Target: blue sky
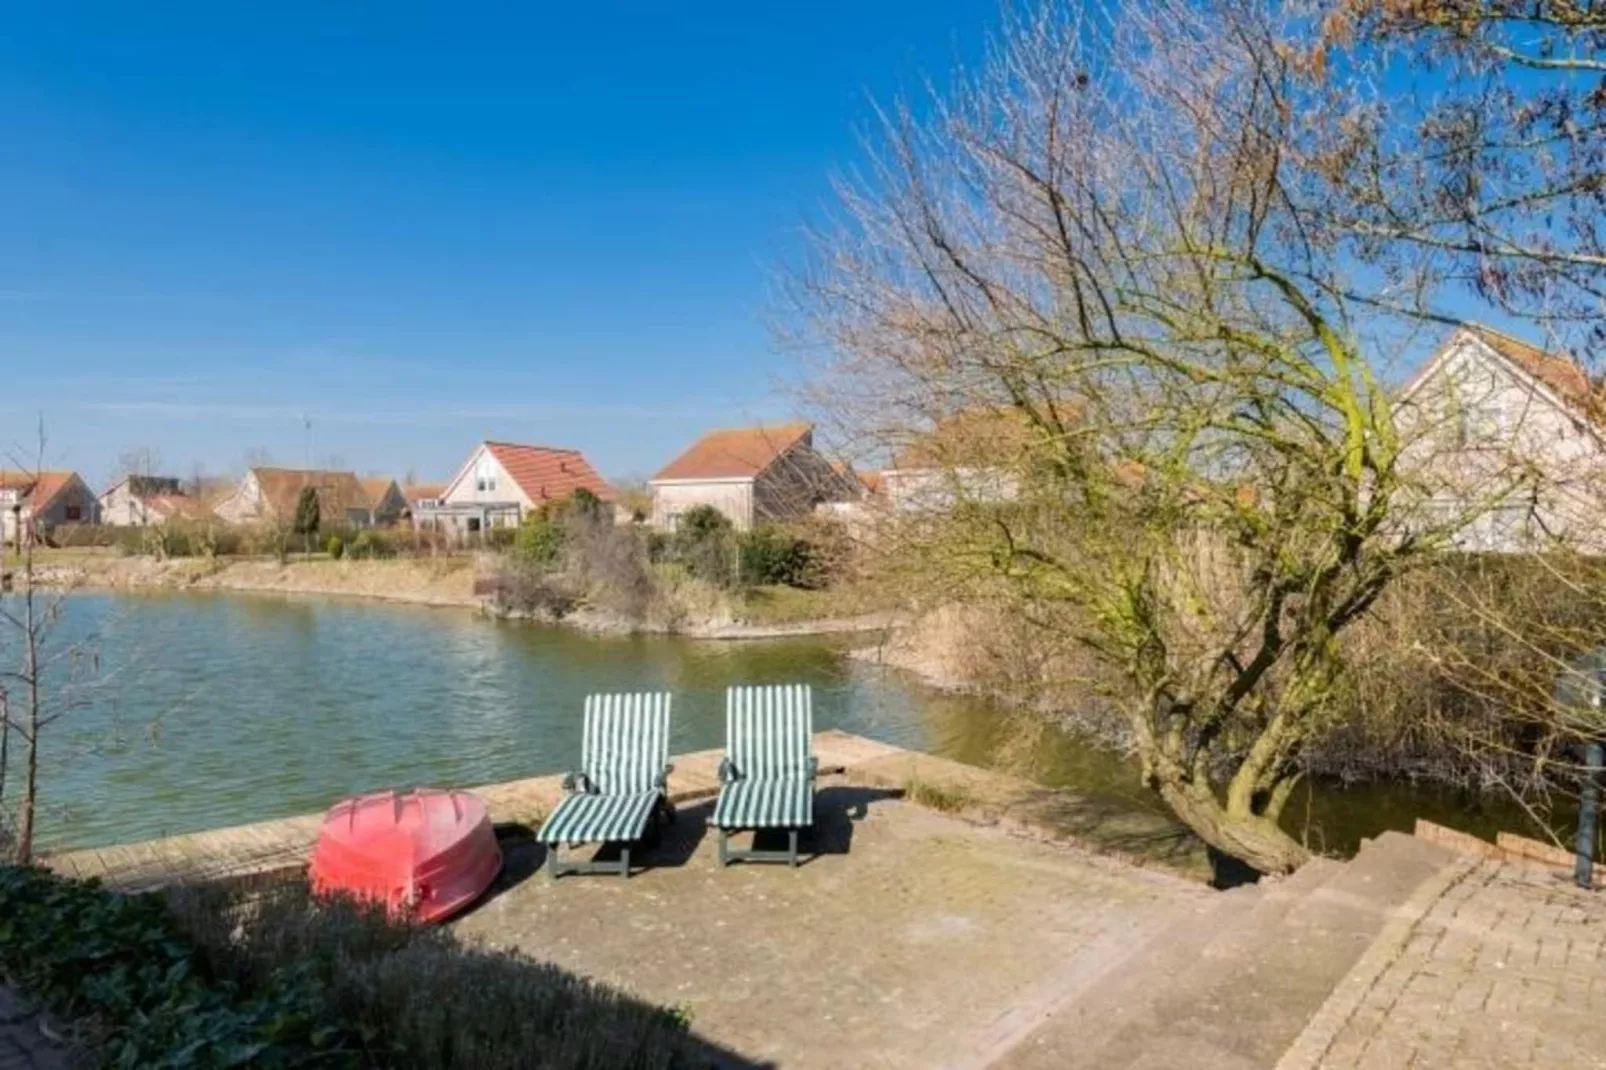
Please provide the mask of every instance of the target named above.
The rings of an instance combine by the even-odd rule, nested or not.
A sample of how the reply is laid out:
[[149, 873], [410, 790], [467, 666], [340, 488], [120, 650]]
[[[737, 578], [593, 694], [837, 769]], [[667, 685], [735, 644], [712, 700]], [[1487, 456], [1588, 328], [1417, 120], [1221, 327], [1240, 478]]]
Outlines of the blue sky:
[[648, 474], [706, 426], [786, 416], [791, 359], [775, 351], [766, 326], [773, 272], [798, 250], [798, 226], [829, 200], [829, 176], [852, 166], [871, 99], [884, 100], [975, 56], [998, 17], [995, 0], [833, 0], [771, 5], [708, 0], [702, 4], [350, 5], [27, 5], [10, 10], [0, 44], [0, 126], [7, 134], [0, 184], [0, 447], [29, 442], [36, 413], [48, 422], [47, 461], [104, 480], [127, 448], [154, 449], [172, 473], [239, 468], [250, 449], [288, 465], [337, 458], [357, 470], [447, 476], [480, 437], [579, 446], [609, 475]]

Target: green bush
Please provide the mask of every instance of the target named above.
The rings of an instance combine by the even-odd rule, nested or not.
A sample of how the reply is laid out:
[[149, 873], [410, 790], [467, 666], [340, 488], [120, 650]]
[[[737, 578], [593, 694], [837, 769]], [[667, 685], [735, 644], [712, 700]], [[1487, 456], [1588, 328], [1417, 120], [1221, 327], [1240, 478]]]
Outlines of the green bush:
[[507, 551], [515, 548], [518, 529], [511, 527], [492, 527], [482, 533], [481, 541], [483, 546], [487, 549], [499, 551]]
[[671, 542], [670, 557], [682, 564], [692, 576], [718, 586], [730, 586], [734, 578], [732, 564], [736, 539], [730, 520], [712, 506], [698, 505], [682, 514]]
[[130, 897], [34, 868], [0, 867], [0, 967], [28, 994], [70, 1021], [76, 1040], [96, 1065], [114, 1067], [298, 1067], [507, 1068], [532, 1066], [562, 1070], [672, 1070], [708, 1065], [709, 1057], [689, 1035], [684, 1014], [652, 1006], [514, 952], [467, 948], [449, 930], [394, 923], [380, 910], [349, 902], [314, 900], [303, 880], [247, 888], [204, 885]]
[[514, 545], [516, 554], [522, 561], [539, 568], [553, 568], [560, 562], [565, 539], [565, 533], [560, 510], [544, 507], [527, 515], [518, 529]]
[[386, 559], [396, 556], [396, 546], [394, 541], [385, 533], [372, 529], [363, 529], [357, 533], [347, 549], [349, 556], [356, 559]]
[[815, 586], [815, 555], [813, 545], [805, 539], [774, 527], [759, 527], [746, 534], [737, 542], [741, 582], [751, 585], [781, 585], [801, 588]]
[[330, 558], [336, 560], [340, 560], [344, 554], [345, 544], [341, 536], [337, 534], [330, 534], [326, 541], [326, 550]]
[[78, 1040], [96, 1056], [97, 1065], [120, 1067], [237, 1067], [360, 1066], [360, 1047], [336, 1022], [307, 975], [292, 965], [273, 971], [251, 996], [210, 976], [161, 900], [153, 895], [121, 896], [90, 882], [70, 881], [40, 869], [4, 866], [0, 871], [0, 965], [28, 993], [74, 1023]]

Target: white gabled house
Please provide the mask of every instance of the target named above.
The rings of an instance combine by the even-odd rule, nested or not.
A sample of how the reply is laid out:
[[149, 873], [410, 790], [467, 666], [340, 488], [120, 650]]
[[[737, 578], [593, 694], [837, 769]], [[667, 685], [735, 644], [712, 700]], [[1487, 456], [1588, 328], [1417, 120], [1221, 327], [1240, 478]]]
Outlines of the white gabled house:
[[1576, 361], [1483, 326], [1459, 328], [1396, 397], [1396, 418], [1404, 441], [1404, 468], [1417, 485], [1424, 526], [1455, 526], [1454, 545], [1467, 551], [1522, 552], [1558, 545], [1596, 552], [1606, 547], [1606, 392]]
[[461, 538], [476, 536], [495, 528], [517, 526], [526, 515], [570, 497], [576, 490], [585, 489], [607, 504], [615, 501], [615, 492], [578, 450], [487, 441], [480, 443], [436, 498], [418, 498], [410, 503], [413, 524], [417, 529], [439, 531]]
[[0, 543], [16, 545], [25, 540], [46, 539], [51, 528], [64, 524], [91, 524], [99, 522], [99, 503], [96, 495], [76, 472], [62, 470], [22, 471], [0, 469]]

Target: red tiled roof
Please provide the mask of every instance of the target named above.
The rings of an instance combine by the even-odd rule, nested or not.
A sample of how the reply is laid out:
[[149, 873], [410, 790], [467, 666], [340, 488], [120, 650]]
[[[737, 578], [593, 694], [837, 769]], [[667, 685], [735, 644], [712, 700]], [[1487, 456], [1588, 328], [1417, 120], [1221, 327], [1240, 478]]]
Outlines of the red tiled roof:
[[387, 477], [372, 477], [358, 480], [369, 500], [371, 507], [377, 509], [392, 486], [398, 486], [395, 480]]
[[402, 488], [402, 493], [410, 506], [422, 500], [434, 500], [440, 498], [446, 489], [446, 485], [439, 483], [427, 483], [425, 484], [410, 484]]
[[575, 450], [487, 441], [485, 447], [530, 500], [536, 504], [568, 498], [576, 489], [586, 489], [604, 501], [612, 501], [615, 496], [613, 489], [590, 465], [579, 451]]
[[960, 411], [943, 418], [929, 431], [916, 436], [893, 456], [893, 469], [924, 469], [1007, 464], [1015, 460], [1031, 446], [1032, 433], [1025, 417], [1014, 409], [977, 407]]
[[1479, 325], [1472, 325], [1466, 329], [1481, 341], [1537, 379], [1567, 400], [1594, 406], [1596, 389], [1585, 370], [1568, 355], [1551, 353], [1524, 341]]
[[1459, 337], [1469, 335], [1485, 345], [1554, 392], [1565, 402], [1583, 410], [1591, 419], [1602, 422], [1603, 401], [1601, 384], [1592, 381], [1587, 371], [1568, 355], [1549, 352], [1530, 343], [1479, 324], [1468, 324], [1455, 330], [1448, 341], [1413, 375], [1401, 392], [1407, 395], [1427, 378], [1438, 365], [1441, 357], [1452, 348]]
[[146, 507], [168, 519], [204, 520], [213, 518], [212, 510], [204, 501], [182, 494], [164, 494], [149, 497], [144, 500]]
[[368, 510], [372, 508], [367, 495], [354, 473], [348, 471], [300, 470], [258, 467], [252, 469], [261, 488], [264, 505], [272, 514], [287, 519], [293, 516], [303, 487], [310, 486], [316, 487], [321, 517], [331, 519], [353, 510]]
[[19, 490], [24, 501], [31, 509], [44, 509], [75, 477], [75, 473], [67, 470], [44, 470], [36, 472], [0, 469], [0, 490]]
[[808, 442], [813, 426], [803, 421], [774, 426], [718, 430], [706, 434], [654, 476], [654, 481], [740, 478], [754, 478], [799, 444]]

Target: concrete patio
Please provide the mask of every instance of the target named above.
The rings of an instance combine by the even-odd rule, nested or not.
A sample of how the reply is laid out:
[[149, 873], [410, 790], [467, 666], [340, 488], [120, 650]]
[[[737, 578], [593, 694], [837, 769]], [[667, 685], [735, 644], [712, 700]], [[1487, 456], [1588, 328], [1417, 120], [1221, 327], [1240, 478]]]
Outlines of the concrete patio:
[[645, 1000], [686, 1010], [697, 1033], [744, 1058], [736, 1065], [802, 1067], [983, 1067], [1016, 1044], [1051, 1012], [1095, 984], [1104, 972], [1212, 893], [1194, 881], [959, 820], [900, 800], [896, 790], [858, 785], [836, 776], [821, 783], [816, 856], [798, 868], [752, 864], [718, 868], [705, 802], [688, 806], [636, 877], [567, 876], [554, 881], [540, 868], [544, 850], [531, 842], [512, 848], [503, 888], [457, 925], [459, 932], [490, 945], [517, 946], [538, 958], [620, 987]]

